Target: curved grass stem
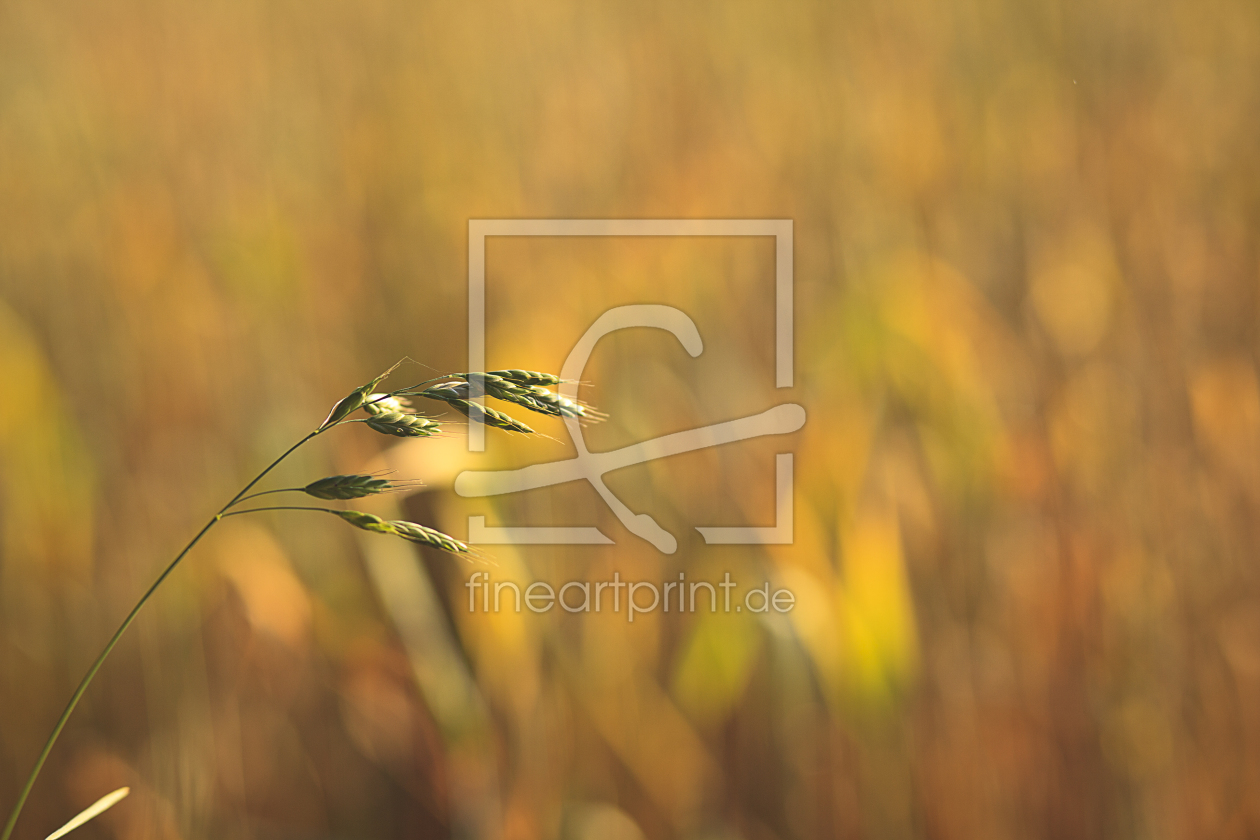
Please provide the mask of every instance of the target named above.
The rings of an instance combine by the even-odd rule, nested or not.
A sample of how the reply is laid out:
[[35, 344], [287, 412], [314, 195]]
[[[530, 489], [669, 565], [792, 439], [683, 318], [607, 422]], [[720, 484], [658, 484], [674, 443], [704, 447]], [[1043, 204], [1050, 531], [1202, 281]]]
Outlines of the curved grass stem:
[[0, 840], [10, 840], [22, 810], [45, 763], [74, 710], [108, 657], [149, 599], [192, 549], [216, 523], [226, 516], [236, 515], [228, 512], [232, 506], [252, 496], [246, 496], [253, 487], [297, 449], [321, 433], [338, 425], [334, 423], [310, 433], [287, 450], [256, 476], [225, 505], [193, 538], [177, 555], [136, 603], [90, 667], [74, 692], [52, 731], [23, 787], [0, 836]]
[[272, 494], [291, 492], [304, 492], [304, 487], [295, 487], [293, 488], [282, 488], [258, 492], [242, 497], [232, 504], [239, 504], [249, 500]]
[[[331, 508], [286, 506], [271, 506], [232, 511], [233, 507], [241, 502], [274, 493], [300, 491], [305, 488], [285, 488], [254, 493], [249, 493], [260, 481], [297, 449], [319, 435], [343, 423], [368, 421], [343, 416], [337, 420], [330, 420], [354, 393], [338, 404], [325, 422], [288, 449], [250, 481], [202, 527], [192, 539], [167, 566], [132, 608], [85, 674], [56, 723], [21, 791], [0, 836], [0, 840], [10, 840], [24, 806], [45, 763], [74, 710], [108, 657], [137, 616], [159, 587], [214, 525], [224, 517], [271, 510], [311, 510], [340, 514], [346, 513]], [[451, 377], [444, 374], [411, 386], [382, 394], [364, 404], [362, 393], [373, 389], [394, 367], [362, 389], [357, 403], [344, 413], [396, 396], [415, 395], [424, 385]], [[450, 550], [450, 545], [461, 545], [442, 535], [437, 535], [448, 542], [434, 543], [432, 536], [420, 541], [414, 535], [400, 534], [406, 538]]]
[[267, 506], [265, 507], [253, 508], [220, 514], [220, 518], [226, 518], [232, 516], [244, 514], [271, 511], [280, 511], [299, 510], [336, 513], [332, 508], [308, 506]]

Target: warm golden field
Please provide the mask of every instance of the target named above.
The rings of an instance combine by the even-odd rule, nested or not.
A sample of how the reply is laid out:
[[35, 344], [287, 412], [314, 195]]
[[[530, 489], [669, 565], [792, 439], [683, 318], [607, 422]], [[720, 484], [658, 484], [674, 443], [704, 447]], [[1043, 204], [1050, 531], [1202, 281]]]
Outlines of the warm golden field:
[[[14, 836], [40, 839], [89, 801], [126, 783], [134, 795], [75, 836], [127, 840], [317, 838], [800, 840], [842, 838], [1239, 840], [1260, 835], [1260, 155], [1260, 6], [1252, 0], [1042, 3], [1015, 0], [663, 3], [225, 2], [9, 0], [0, 3], [0, 821], [81, 673], [142, 590], [221, 502], [360, 383], [405, 355], [443, 371], [465, 369], [469, 218], [785, 218], [795, 220], [796, 385], [774, 390], [772, 248], [767, 239], [492, 240], [488, 253], [489, 366], [558, 370], [575, 338], [610, 305], [666, 302], [691, 314], [707, 344], [696, 360], [660, 331], [626, 332], [599, 344], [582, 393], [613, 417], [586, 434], [592, 449], [608, 449], [798, 401], [810, 418], [801, 433], [676, 456], [610, 474], [609, 487], [680, 538], [671, 556], [627, 533], [588, 485], [568, 485], [493, 501], [458, 498], [450, 484], [459, 470], [557, 460], [572, 448], [558, 420], [536, 424], [559, 442], [491, 435], [487, 456], [469, 455], [461, 437], [399, 444], [357, 425], [322, 438], [281, 469], [274, 486], [394, 463], [425, 491], [373, 504], [465, 536], [470, 512], [494, 522], [600, 526], [615, 547], [490, 546], [495, 566], [476, 566], [300, 514], [231, 519], [194, 550], [110, 659], [52, 755]], [[733, 576], [792, 588], [798, 605], [788, 616], [469, 614], [464, 583], [476, 569], [516, 582]], [[770, 524], [775, 452], [795, 451], [795, 544], [775, 547], [705, 546], [695, 524]]]

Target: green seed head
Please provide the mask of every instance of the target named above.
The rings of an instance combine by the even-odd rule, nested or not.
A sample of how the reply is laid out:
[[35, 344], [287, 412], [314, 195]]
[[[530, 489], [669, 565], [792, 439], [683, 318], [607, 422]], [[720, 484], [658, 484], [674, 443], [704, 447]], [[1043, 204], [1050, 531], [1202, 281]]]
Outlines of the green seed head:
[[469, 385], [464, 382], [453, 382], [432, 386], [419, 393], [418, 396], [448, 402], [462, 400], [466, 400], [469, 395]]
[[511, 393], [487, 388], [487, 393], [502, 400], [516, 404], [533, 411], [555, 417], [569, 417], [581, 420], [600, 420], [603, 416], [583, 403], [568, 398], [540, 386], [515, 386]]
[[457, 554], [467, 554], [472, 551], [468, 545], [445, 534], [417, 523], [405, 521], [392, 521], [388, 523], [393, 529], [395, 534], [409, 541]]
[[364, 530], [394, 535], [395, 531], [391, 524], [377, 516], [357, 511], [342, 511], [330, 510], [329, 512], [338, 516], [353, 526]]
[[394, 488], [390, 481], [367, 475], [339, 475], [319, 479], [302, 489], [309, 495], [326, 500], [348, 500], [382, 493]]
[[534, 434], [535, 430], [527, 425], [504, 413], [492, 408], [465, 401], [459, 404], [453, 404], [458, 409], [474, 420], [478, 420], [494, 428], [526, 434]]
[[379, 415], [389, 412], [403, 413], [406, 407], [410, 406], [410, 402], [405, 399], [381, 393], [373, 393], [367, 395], [364, 399], [363, 409], [370, 415]]
[[320, 427], [321, 430], [326, 428], [346, 418], [350, 414], [364, 405], [366, 396], [375, 390], [376, 386], [399, 366], [400, 361], [368, 383], [355, 390], [336, 404]]
[[594, 416], [588, 406], [541, 387], [535, 387], [527, 399], [532, 403], [531, 408], [536, 411], [553, 416], [570, 417], [580, 419], [590, 419]]
[[[512, 431], [527, 434], [536, 433], [531, 427], [500, 411], [471, 402], [467, 398], [469, 394], [469, 383], [461, 382], [433, 386], [420, 393], [419, 396], [446, 402], [454, 408], [472, 419], [479, 420], [489, 426], [507, 431]], [[518, 404], [528, 407], [523, 401]]]
[[361, 389], [357, 389], [335, 405], [321, 425], [322, 430], [342, 420], [363, 405], [364, 399], [364, 393]]
[[455, 554], [469, 554], [473, 551], [468, 545], [432, 528], [408, 521], [386, 521], [374, 515], [356, 511], [329, 511], [356, 527], [363, 530], [394, 535], [415, 543], [425, 545]]
[[[560, 395], [540, 385], [524, 384], [524, 380], [560, 382], [559, 377], [534, 372], [509, 370], [483, 374], [457, 374], [458, 378], [469, 380], [464, 382], [449, 382], [434, 386], [421, 393], [420, 396], [446, 401], [464, 413], [468, 413], [459, 403], [468, 399], [474, 380], [482, 380], [485, 395], [520, 406], [534, 412], [556, 417], [569, 417], [581, 420], [602, 420], [604, 416], [585, 404]], [[505, 374], [520, 375], [515, 379], [509, 378]]]
[[366, 422], [368, 426], [379, 433], [401, 437], [425, 437], [435, 435], [439, 430], [440, 424], [436, 421], [417, 415], [403, 413], [399, 411], [387, 411], [373, 417]]
[[551, 386], [559, 384], [562, 380], [558, 375], [534, 371], [529, 371], [517, 369], [491, 371], [488, 376], [495, 376], [518, 385], [529, 386]]
[[447, 400], [452, 407], [474, 420], [478, 420], [486, 425], [503, 430], [527, 434], [535, 433], [534, 429], [510, 416], [493, 408], [487, 407], [465, 400]]

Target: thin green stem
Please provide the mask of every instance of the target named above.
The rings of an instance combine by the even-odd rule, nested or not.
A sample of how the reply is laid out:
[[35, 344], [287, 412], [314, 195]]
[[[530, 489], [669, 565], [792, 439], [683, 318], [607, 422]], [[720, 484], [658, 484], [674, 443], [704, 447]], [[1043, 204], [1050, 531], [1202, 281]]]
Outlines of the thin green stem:
[[232, 504], [239, 504], [252, 499], [271, 494], [290, 492], [304, 492], [305, 488], [298, 487], [296, 488], [284, 488], [276, 489], [254, 493], [243, 497], [237, 500]]
[[[393, 396], [415, 396], [414, 391], [422, 386], [445, 379], [455, 378], [454, 374], [444, 374], [423, 381], [414, 385], [393, 391], [386, 395], [386, 397]], [[380, 401], [379, 399], [371, 401], [374, 402]]]
[[[303, 438], [284, 452], [240, 490], [197, 534], [172, 561], [138, 601], [112, 636], [101, 653], [92, 664], [68, 702], [38, 758], [0, 835], [0, 840], [10, 840], [21, 812], [46, 761], [72, 713], [108, 657], [149, 599], [189, 552], [216, 523], [227, 516], [269, 510], [308, 510], [336, 512], [327, 508], [277, 506], [230, 512], [230, 508], [243, 501], [272, 493], [295, 491], [303, 488], [286, 488], [249, 494], [252, 488], [297, 449], [315, 437], [345, 422], [363, 422], [344, 419], [334, 423], [323, 425]], [[371, 401], [377, 402], [399, 393], [395, 391]], [[419, 385], [442, 378], [438, 376]]]
[[[297, 449], [326, 430], [340, 424], [335, 423], [326, 427], [322, 427], [310, 433], [288, 449], [253, 479], [219, 511], [222, 513], [237, 503], [263, 478]], [[0, 840], [8, 839], [0, 836]]]
[[46, 761], [72, 713], [108, 657], [144, 606], [158, 588], [209, 530], [225, 516], [234, 515], [227, 512], [231, 507], [247, 498], [246, 493], [298, 448], [323, 432], [339, 424], [332, 424], [312, 432], [287, 450], [254, 478], [223, 507], [196, 535], [179, 553], [138, 601], [112, 636], [101, 653], [92, 664], [74, 692], [56, 724], [27, 779], [1, 835], [0, 840], [10, 840], [21, 812]]
[[268, 506], [266, 507], [254, 508], [229, 512], [220, 514], [220, 518], [225, 518], [237, 515], [269, 511], [290, 510], [300, 510], [336, 513], [337, 511], [331, 508], [304, 506]]
[[141, 609], [158, 587], [171, 573], [186, 555], [221, 517], [217, 514], [195, 536], [166, 568], [135, 605], [111, 638], [100, 655], [95, 660], [79, 684], [57, 722], [22, 790], [2, 834], [0, 840], [9, 840], [24, 805], [42, 768], [72, 713], [94, 678], [125, 632], [133, 622]]

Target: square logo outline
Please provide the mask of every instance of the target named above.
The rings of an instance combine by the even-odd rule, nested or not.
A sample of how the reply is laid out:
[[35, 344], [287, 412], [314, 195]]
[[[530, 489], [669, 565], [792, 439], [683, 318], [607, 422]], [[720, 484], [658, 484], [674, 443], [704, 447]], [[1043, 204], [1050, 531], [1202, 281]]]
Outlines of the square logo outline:
[[[794, 379], [794, 334], [793, 219], [470, 219], [468, 225], [468, 266], [469, 370], [485, 370], [486, 237], [493, 236], [583, 237], [644, 236], [656, 237], [677, 236], [773, 236], [775, 241], [775, 389], [792, 387]], [[708, 544], [786, 544], [792, 542], [793, 454], [776, 454], [776, 522], [772, 527], [696, 527]], [[483, 544], [612, 544], [612, 540], [595, 528], [568, 528], [541, 526], [495, 527], [485, 525], [485, 516], [469, 516], [469, 543]], [[634, 515], [610, 495], [596, 476], [588, 476], [625, 525], [669, 554], [676, 550], [676, 541], [647, 515]], [[468, 426], [468, 451], [484, 452], [485, 425], [470, 419]], [[788, 425], [743, 436], [793, 431], [805, 422], [802, 408], [792, 405], [800, 414], [792, 420], [780, 417]], [[645, 530], [634, 526], [636, 521], [650, 523]], [[773, 411], [745, 420], [762, 420]]]

